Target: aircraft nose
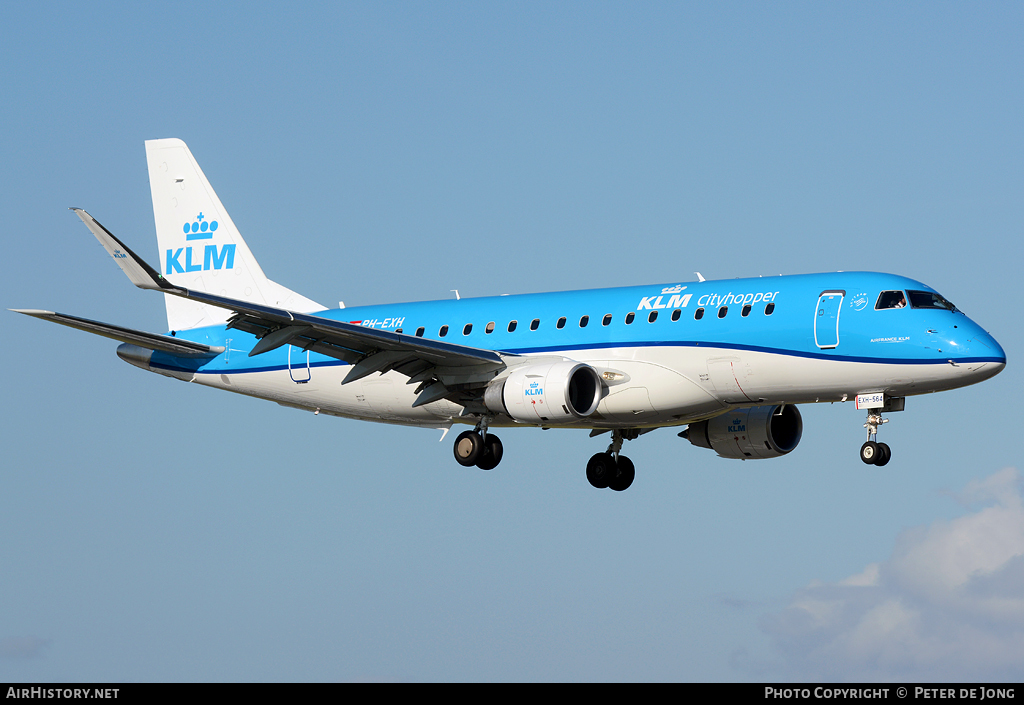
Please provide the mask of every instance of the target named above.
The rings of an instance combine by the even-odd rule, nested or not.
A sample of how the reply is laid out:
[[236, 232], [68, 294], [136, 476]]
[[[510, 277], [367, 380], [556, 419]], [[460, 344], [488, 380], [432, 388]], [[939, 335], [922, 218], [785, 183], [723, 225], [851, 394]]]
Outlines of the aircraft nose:
[[994, 358], [991, 362], [1005, 365], [1006, 359], [1005, 352], [1001, 346], [990, 334], [979, 328], [969, 341], [972, 352], [979, 356], [984, 356]]
[[978, 381], [992, 377], [1002, 371], [1006, 363], [1006, 357], [1005, 352], [1001, 346], [993, 337], [977, 325], [971, 336], [967, 341], [965, 352], [971, 357], [973, 363], [967, 366], [973, 376], [979, 377]]

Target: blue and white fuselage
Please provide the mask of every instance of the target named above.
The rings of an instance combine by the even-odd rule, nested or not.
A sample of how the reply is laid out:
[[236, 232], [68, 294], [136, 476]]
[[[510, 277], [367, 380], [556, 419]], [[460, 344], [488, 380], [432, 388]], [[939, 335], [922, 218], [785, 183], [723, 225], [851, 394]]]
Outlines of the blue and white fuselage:
[[634, 480], [633, 464], [620, 453], [623, 442], [660, 426], [688, 426], [680, 435], [729, 459], [774, 458], [794, 450], [802, 434], [799, 403], [850, 401], [867, 411], [868, 438], [860, 452], [864, 463], [886, 465], [892, 451], [875, 437], [884, 413], [903, 410], [905, 397], [957, 388], [991, 378], [1005, 366], [1005, 353], [994, 339], [935, 290], [910, 278], [871, 272], [845, 272], [697, 282], [676, 281], [658, 285], [328, 309], [267, 278], [186, 145], [173, 139], [145, 143], [161, 262], [154, 269], [82, 209], [75, 212], [135, 285], [165, 293], [169, 335], [158, 335], [49, 311], [24, 310], [20, 312], [122, 341], [117, 354], [134, 365], [169, 376], [321, 413], [365, 420], [447, 429], [458, 423], [474, 427], [457, 437], [453, 451], [459, 463], [491, 469], [502, 459], [502, 444], [489, 428], [519, 426], [581, 428], [611, 435], [611, 446], [588, 462], [587, 477], [594, 486], [623, 490]]
[[[940, 308], [875, 308], [881, 291], [934, 291], [920, 282], [893, 275], [865, 272], [833, 273], [394, 304], [320, 311], [319, 317], [520, 356], [560, 356], [591, 365], [601, 373], [607, 390], [594, 414], [565, 425], [599, 428], [678, 425], [714, 415], [734, 406], [852, 400], [859, 393], [875, 391], [899, 397], [953, 389], [992, 377], [1006, 364], [1000, 344], [963, 313]], [[416, 396], [406, 377], [394, 371], [342, 386], [348, 363], [286, 345], [257, 357], [246, 357], [258, 338], [220, 325], [177, 332], [178, 337], [226, 349], [211, 360], [186, 359], [155, 351], [148, 363], [151, 369], [212, 386], [356, 419], [434, 426], [462, 420], [462, 407], [445, 399], [412, 409]], [[823, 292], [839, 292], [834, 317], [817, 316]], [[498, 419], [490, 425], [511, 425], [512, 419]]]

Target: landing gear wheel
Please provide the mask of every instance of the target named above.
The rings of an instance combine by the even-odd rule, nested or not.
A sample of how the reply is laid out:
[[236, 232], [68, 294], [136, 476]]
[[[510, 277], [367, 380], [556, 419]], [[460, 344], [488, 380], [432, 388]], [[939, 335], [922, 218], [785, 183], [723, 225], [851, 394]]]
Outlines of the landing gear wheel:
[[598, 453], [591, 457], [587, 465], [586, 474], [588, 480], [592, 486], [599, 489], [603, 489], [609, 487], [609, 483], [615, 473], [615, 465], [613, 456], [609, 453]]
[[877, 466], [883, 466], [887, 464], [891, 457], [891, 451], [889, 446], [884, 443], [878, 443], [878, 455], [874, 464]]
[[883, 418], [883, 412], [890, 407], [895, 411], [904, 410], [903, 398], [893, 398], [885, 397], [885, 407], [872, 408], [867, 410], [867, 418], [864, 427], [867, 431], [868, 440], [861, 448], [860, 455], [863, 462], [867, 464], [873, 464], [877, 466], [884, 466], [891, 460], [891, 450], [887, 444], [875, 441], [880, 426], [890, 421]]
[[863, 444], [860, 450], [860, 459], [866, 464], [877, 464], [880, 452], [878, 443], [872, 441], [868, 441]]
[[500, 462], [503, 454], [503, 447], [499, 438], [489, 433], [483, 443], [484, 447], [484, 451], [481, 457], [476, 464], [481, 469], [486, 470], [490, 470], [497, 466]]
[[635, 467], [631, 460], [625, 456], [619, 455], [616, 471], [607, 486], [614, 491], [623, 491], [629, 488], [635, 477]]
[[484, 442], [480, 434], [475, 431], [465, 431], [456, 438], [454, 445], [454, 454], [455, 458], [459, 464], [468, 467], [476, 465], [482, 458], [485, 451]]

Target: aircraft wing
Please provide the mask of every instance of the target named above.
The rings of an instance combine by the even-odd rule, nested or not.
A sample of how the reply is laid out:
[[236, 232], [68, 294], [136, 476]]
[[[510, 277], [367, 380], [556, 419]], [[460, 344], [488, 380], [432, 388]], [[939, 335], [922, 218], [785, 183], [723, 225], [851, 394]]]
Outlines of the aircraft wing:
[[401, 334], [192, 290], [172, 284], [119, 240], [83, 209], [72, 208], [135, 285], [231, 310], [236, 313], [226, 325], [256, 335], [260, 339], [248, 355], [255, 356], [288, 344], [342, 360], [353, 366], [343, 383], [355, 381], [375, 372], [396, 371], [410, 377], [409, 383], [421, 383], [416, 407], [449, 396], [448, 386], [458, 385], [483, 386], [517, 356]]

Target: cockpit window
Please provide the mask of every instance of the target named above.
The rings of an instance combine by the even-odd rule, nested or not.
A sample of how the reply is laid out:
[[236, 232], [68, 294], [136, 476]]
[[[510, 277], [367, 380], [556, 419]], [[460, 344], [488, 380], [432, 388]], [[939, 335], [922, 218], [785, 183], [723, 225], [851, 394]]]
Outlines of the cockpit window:
[[912, 308], [937, 309], [943, 309], [953, 311], [957, 310], [953, 304], [937, 293], [924, 291], [916, 291], [908, 290], [908, 292]]
[[906, 306], [906, 299], [902, 291], [882, 291], [877, 300], [875, 307], [876, 310], [886, 309], [903, 308]]

